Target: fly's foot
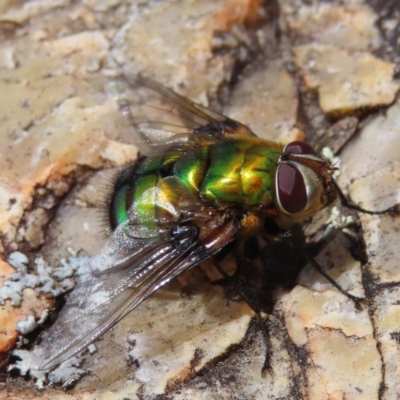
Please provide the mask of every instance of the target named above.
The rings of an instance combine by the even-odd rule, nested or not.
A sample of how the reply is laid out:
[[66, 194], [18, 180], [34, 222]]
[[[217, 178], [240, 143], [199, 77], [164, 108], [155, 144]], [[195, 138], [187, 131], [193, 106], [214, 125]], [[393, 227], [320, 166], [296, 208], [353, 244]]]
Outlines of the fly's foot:
[[268, 354], [266, 354], [262, 369], [261, 370], [261, 374], [264, 378], [265, 377], [268, 375], [273, 375], [273, 370], [272, 366], [270, 362], [270, 354], [268, 351]]
[[362, 311], [363, 309], [362, 305], [366, 302], [366, 299], [364, 298], [358, 297], [353, 295], [349, 293], [344, 290], [340, 291], [347, 297], [351, 300], [352, 300], [354, 304], [357, 311]]
[[397, 204], [391, 207], [386, 210], [388, 214], [391, 214], [395, 216], [400, 216], [400, 204]]
[[341, 293], [354, 302], [357, 311], [362, 311], [362, 306], [361, 306], [366, 300], [367, 299], [359, 297], [351, 294], [342, 288], [332, 277], [328, 275], [314, 258], [310, 256], [309, 260], [314, 269], [325, 278]]

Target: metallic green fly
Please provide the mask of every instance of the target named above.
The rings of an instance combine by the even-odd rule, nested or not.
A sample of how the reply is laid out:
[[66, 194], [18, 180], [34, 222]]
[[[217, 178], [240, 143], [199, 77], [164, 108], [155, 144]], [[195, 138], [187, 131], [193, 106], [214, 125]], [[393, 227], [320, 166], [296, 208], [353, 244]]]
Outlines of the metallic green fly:
[[[186, 99], [152, 80], [141, 78], [116, 80], [110, 88], [121, 111], [134, 127], [137, 135], [136, 142], [141, 152], [139, 159], [124, 169], [116, 180], [109, 204], [110, 235], [101, 251], [91, 262], [92, 273], [83, 277], [68, 300], [58, 319], [38, 349], [39, 369], [50, 369], [81, 351], [112, 327], [149, 296], [176, 276], [218, 253], [234, 240], [258, 234], [267, 219], [282, 228], [310, 217], [333, 202], [339, 193], [343, 203], [347, 204], [331, 175], [334, 169], [306, 143], [295, 141], [285, 146], [259, 138], [246, 126], [225, 116]], [[124, 90], [129, 87], [139, 100], [131, 100]], [[358, 206], [350, 207], [363, 211]]]

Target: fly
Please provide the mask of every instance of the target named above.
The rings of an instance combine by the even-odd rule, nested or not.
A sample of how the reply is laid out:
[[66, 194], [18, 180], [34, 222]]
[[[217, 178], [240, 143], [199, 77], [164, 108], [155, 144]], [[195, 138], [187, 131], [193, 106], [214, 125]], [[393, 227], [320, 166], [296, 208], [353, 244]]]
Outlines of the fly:
[[[137, 161], [125, 168], [116, 180], [109, 204], [110, 235], [102, 249], [91, 262], [91, 272], [82, 278], [37, 351], [41, 362], [37, 369], [45, 370], [53, 368], [84, 349], [111, 328], [154, 292], [181, 273], [218, 254], [234, 240], [255, 236], [269, 222], [283, 229], [314, 215], [332, 203], [338, 196], [344, 206], [372, 214], [399, 213], [398, 206], [377, 213], [349, 204], [332, 177], [333, 168], [306, 143], [297, 141], [284, 145], [259, 138], [246, 126], [225, 116], [186, 99], [147, 77], [117, 79], [112, 85], [112, 92], [121, 111], [134, 127], [137, 135], [136, 141], [141, 153]], [[132, 105], [136, 102], [128, 97], [125, 90], [129, 86], [134, 86], [136, 95], [140, 98], [138, 110]], [[267, 346], [266, 369], [270, 367]], [[154, 104], [149, 97], [156, 95], [158, 99]], [[261, 320], [260, 310], [255, 310]]]

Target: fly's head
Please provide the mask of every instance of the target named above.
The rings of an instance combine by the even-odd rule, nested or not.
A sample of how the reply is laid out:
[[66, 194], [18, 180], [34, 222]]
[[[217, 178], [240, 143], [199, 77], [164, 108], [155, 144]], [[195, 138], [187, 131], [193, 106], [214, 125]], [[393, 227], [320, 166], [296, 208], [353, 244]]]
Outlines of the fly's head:
[[331, 167], [324, 159], [317, 155], [314, 149], [308, 144], [303, 142], [295, 141], [286, 145], [279, 160], [275, 178], [275, 188], [276, 192], [275, 199], [278, 216], [278, 220], [280, 224], [294, 223], [303, 220], [308, 217], [312, 216], [335, 200], [337, 196], [337, 192], [332, 180], [331, 173], [335, 168]]

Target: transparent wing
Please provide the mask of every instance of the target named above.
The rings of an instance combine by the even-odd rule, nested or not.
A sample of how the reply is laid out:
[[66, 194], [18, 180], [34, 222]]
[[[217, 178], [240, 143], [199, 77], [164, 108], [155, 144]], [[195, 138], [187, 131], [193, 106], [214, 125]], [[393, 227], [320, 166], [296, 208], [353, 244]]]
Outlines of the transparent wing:
[[91, 264], [93, 272], [84, 276], [69, 298], [59, 317], [35, 352], [37, 363], [36, 369], [42, 370], [52, 368], [81, 351], [102, 335], [155, 291], [181, 273], [216, 253], [233, 239], [240, 223], [234, 218], [228, 218], [205, 206], [174, 177], [164, 179], [163, 185], [179, 193], [178, 200], [175, 204], [167, 203], [163, 204], [162, 198], [157, 205], [159, 211], [169, 212], [174, 218], [165, 218], [161, 227], [138, 225], [131, 221], [118, 226], [101, 251], [93, 260]]
[[237, 134], [247, 136], [256, 136], [253, 132], [246, 126], [219, 113], [187, 99], [153, 80], [141, 76], [129, 77], [125, 76], [112, 81], [108, 88], [108, 93], [114, 98], [122, 113], [136, 130], [136, 143], [144, 155], [154, 155], [154, 148], [159, 151], [169, 144], [178, 142], [183, 143], [193, 140], [196, 135], [217, 137]]

